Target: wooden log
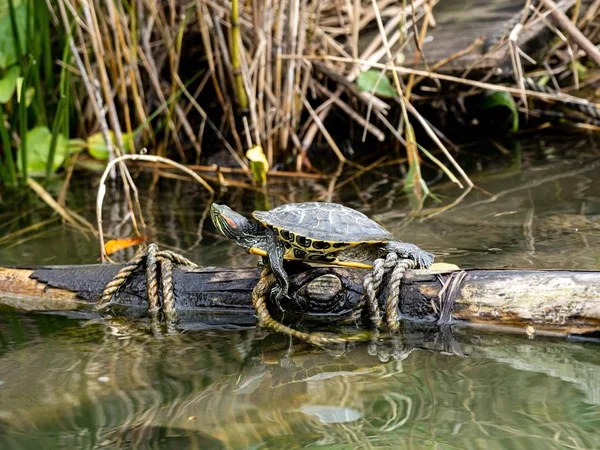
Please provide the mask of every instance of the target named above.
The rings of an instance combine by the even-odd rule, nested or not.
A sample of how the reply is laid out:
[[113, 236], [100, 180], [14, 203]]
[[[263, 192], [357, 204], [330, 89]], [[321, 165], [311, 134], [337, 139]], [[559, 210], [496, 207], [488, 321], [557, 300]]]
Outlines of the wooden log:
[[[553, 270], [467, 270], [467, 275], [458, 292], [454, 309], [454, 318], [473, 324], [513, 329], [541, 334], [576, 335], [597, 334], [600, 329], [600, 272]], [[99, 298], [104, 287], [122, 266], [105, 265], [43, 267], [35, 269], [0, 268], [0, 303], [27, 310], [74, 310], [93, 315], [92, 306]], [[185, 323], [253, 325], [254, 319], [250, 294], [258, 279], [261, 270], [254, 269], [206, 268], [174, 268], [174, 282], [179, 318]], [[289, 264], [290, 290], [295, 300], [282, 304], [287, 322], [307, 321], [331, 324], [357, 320], [357, 306], [362, 301], [364, 270], [333, 267], [313, 267]], [[401, 312], [405, 318], [434, 321], [437, 317], [434, 309], [442, 284], [439, 278], [449, 275], [452, 271], [407, 271], [401, 290]], [[112, 308], [115, 313], [133, 316], [145, 315], [146, 297], [144, 273], [138, 270], [132, 278], [115, 296]]]

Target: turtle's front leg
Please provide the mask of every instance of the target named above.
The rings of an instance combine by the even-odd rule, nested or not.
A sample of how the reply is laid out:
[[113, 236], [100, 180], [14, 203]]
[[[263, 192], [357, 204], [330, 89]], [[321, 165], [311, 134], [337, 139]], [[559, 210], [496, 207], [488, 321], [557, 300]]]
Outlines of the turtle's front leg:
[[284, 257], [286, 250], [285, 246], [283, 244], [271, 230], [267, 230], [267, 244], [266, 249], [270, 266], [278, 281], [280, 289], [278, 291], [278, 296], [287, 296], [289, 289], [289, 281], [287, 273], [284, 268]]
[[389, 242], [385, 248], [387, 252], [395, 252], [401, 258], [410, 259], [416, 262], [418, 269], [427, 269], [434, 261], [434, 255], [421, 249], [421, 248], [411, 243], [399, 242]]

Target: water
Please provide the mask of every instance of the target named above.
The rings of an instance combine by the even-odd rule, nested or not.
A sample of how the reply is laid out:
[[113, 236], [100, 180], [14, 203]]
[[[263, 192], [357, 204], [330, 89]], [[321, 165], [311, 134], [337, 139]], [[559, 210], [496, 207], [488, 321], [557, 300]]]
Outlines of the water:
[[[600, 448], [600, 349], [599, 344], [505, 335], [455, 327], [452, 337], [467, 357], [459, 357], [447, 351], [449, 336], [437, 330], [408, 325], [402, 347], [374, 351], [360, 343], [342, 355], [291, 343], [286, 337], [255, 329], [229, 330], [212, 329], [156, 340], [137, 330], [133, 324], [114, 320], [83, 321], [56, 314], [26, 313], [0, 306], [0, 449], [119, 448], [211, 449], [216, 448], [330, 448], [499, 449]], [[367, 212], [398, 236], [435, 252], [439, 260], [467, 267], [574, 268], [598, 270], [600, 266], [600, 213], [599, 152], [593, 140], [543, 142], [539, 138], [495, 154], [488, 147], [484, 157], [474, 157], [469, 171], [481, 190], [474, 190], [453, 208], [439, 212], [456, 201], [462, 192], [451, 185], [435, 187], [440, 203], [428, 198], [420, 214], [411, 213], [411, 200], [402, 194], [399, 175], [390, 170], [372, 172], [333, 189], [328, 181], [303, 180], [277, 183], [270, 191], [270, 206], [291, 201], [334, 199]], [[257, 260], [218, 236], [209, 221], [202, 220], [210, 198], [190, 184], [165, 179], [141, 200], [153, 242], [182, 252], [202, 265], [249, 266]], [[98, 262], [98, 241], [56, 221], [18, 235], [18, 231], [52, 217], [32, 194], [4, 193], [0, 211], [0, 265], [78, 264]], [[131, 235], [131, 223], [122, 221], [126, 210], [122, 195], [110, 190], [104, 208], [105, 230], [114, 237]], [[68, 197], [69, 206], [94, 221], [95, 183], [88, 178], [77, 180]], [[251, 190], [231, 188], [217, 200], [246, 213], [265, 202]], [[133, 250], [118, 255], [127, 260]]]

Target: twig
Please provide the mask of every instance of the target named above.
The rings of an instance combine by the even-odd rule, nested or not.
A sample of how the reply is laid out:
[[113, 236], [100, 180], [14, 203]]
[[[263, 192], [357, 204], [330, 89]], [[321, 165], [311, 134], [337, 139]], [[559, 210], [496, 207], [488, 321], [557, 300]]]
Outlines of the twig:
[[50, 194], [38, 183], [32, 179], [28, 177], [27, 183], [30, 188], [49, 206], [63, 218], [67, 222], [83, 233], [86, 232], [75, 220], [68, 212], [65, 208], [58, 204]]
[[318, 82], [313, 81], [312, 85], [317, 88], [318, 91], [329, 98], [343, 111], [351, 118], [361, 125], [381, 142], [385, 140], [385, 134], [366, 119], [361, 116], [326, 88]]
[[[346, 158], [342, 153], [334, 140], [329, 133], [321, 120], [305, 97], [301, 96], [303, 102], [305, 107], [311, 116], [315, 123], [338, 158], [342, 162], [347, 162]], [[306, 151], [306, 148], [303, 150]]]
[[188, 168], [167, 158], [151, 155], [144, 155], [136, 154], [134, 155], [124, 155], [119, 157], [108, 163], [101, 178], [97, 194], [96, 204], [97, 226], [98, 230], [101, 255], [103, 262], [107, 257], [104, 242], [104, 235], [102, 225], [102, 205], [104, 197], [106, 193], [106, 179], [111, 169], [115, 164], [120, 163], [126, 160], [141, 161], [158, 162], [170, 165], [183, 171], [197, 181], [207, 190], [212, 194], [215, 191], [208, 185], [204, 179]]
[[[372, 63], [365, 60], [354, 61], [350, 59], [333, 56], [306, 55], [301, 58], [307, 59], [328, 60], [352, 63], [357, 62], [373, 68], [385, 69], [386, 68], [399, 74], [410, 74], [414, 73], [423, 77], [447, 81], [459, 84], [468, 85], [482, 89], [494, 91], [507, 92], [517, 96], [521, 94], [521, 90], [517, 88], [472, 80], [433, 72], [407, 68], [390, 64]], [[550, 94], [526, 90], [525, 92], [527, 96], [541, 99], [579, 104], [585, 105], [600, 106], [585, 99], [562, 93]], [[293, 55], [282, 55], [283, 59], [293, 58]]]
[[559, 26], [564, 29], [569, 36], [578, 43], [580, 47], [584, 50], [589, 57], [595, 61], [598, 66], [600, 66], [600, 51], [571, 21], [563, 12], [559, 10], [556, 4], [551, 0], [540, 0], [543, 5], [549, 10], [552, 16]]

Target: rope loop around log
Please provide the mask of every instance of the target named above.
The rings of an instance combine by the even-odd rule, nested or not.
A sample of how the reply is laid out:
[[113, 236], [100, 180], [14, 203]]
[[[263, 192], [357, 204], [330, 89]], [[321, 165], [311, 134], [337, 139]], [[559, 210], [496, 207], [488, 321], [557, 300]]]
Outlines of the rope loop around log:
[[398, 331], [400, 326], [399, 302], [400, 300], [400, 287], [406, 270], [415, 268], [417, 263], [413, 260], [405, 259], [400, 259], [396, 261], [391, 274], [389, 282], [388, 296], [386, 304], [386, 321], [389, 331]]
[[[195, 263], [177, 253], [167, 250], [160, 251], [155, 243], [150, 243], [146, 250], [137, 255], [122, 268], [106, 286], [99, 301], [94, 308], [98, 311], [106, 311], [114, 295], [127, 281], [136, 269], [145, 266], [148, 308], [152, 330], [155, 335], [160, 334], [160, 315], [162, 311], [168, 334], [176, 333], [177, 315], [175, 300], [173, 277], [173, 264], [192, 267], [198, 267]], [[161, 306], [158, 284], [159, 275], [160, 275], [163, 300]]]
[[257, 316], [260, 325], [268, 328], [274, 331], [284, 333], [301, 340], [316, 346], [322, 346], [330, 344], [344, 344], [349, 342], [366, 340], [361, 336], [344, 337], [333, 337], [327, 336], [317, 333], [308, 333], [297, 330], [283, 324], [272, 317], [266, 306], [267, 299], [273, 287], [277, 284], [277, 280], [268, 264], [262, 270], [260, 279], [252, 292], [252, 300]]
[[373, 264], [373, 269], [364, 279], [363, 285], [364, 293], [364, 298], [363, 303], [366, 301], [373, 327], [378, 330], [381, 326], [381, 315], [377, 296], [384, 279], [385, 275], [391, 271], [391, 276], [389, 282], [389, 292], [386, 304], [386, 323], [390, 331], [397, 331], [399, 328], [399, 311], [398, 311], [401, 282], [407, 269], [413, 269], [417, 266], [415, 260], [400, 258], [397, 253], [391, 252], [384, 258], [376, 259]]

